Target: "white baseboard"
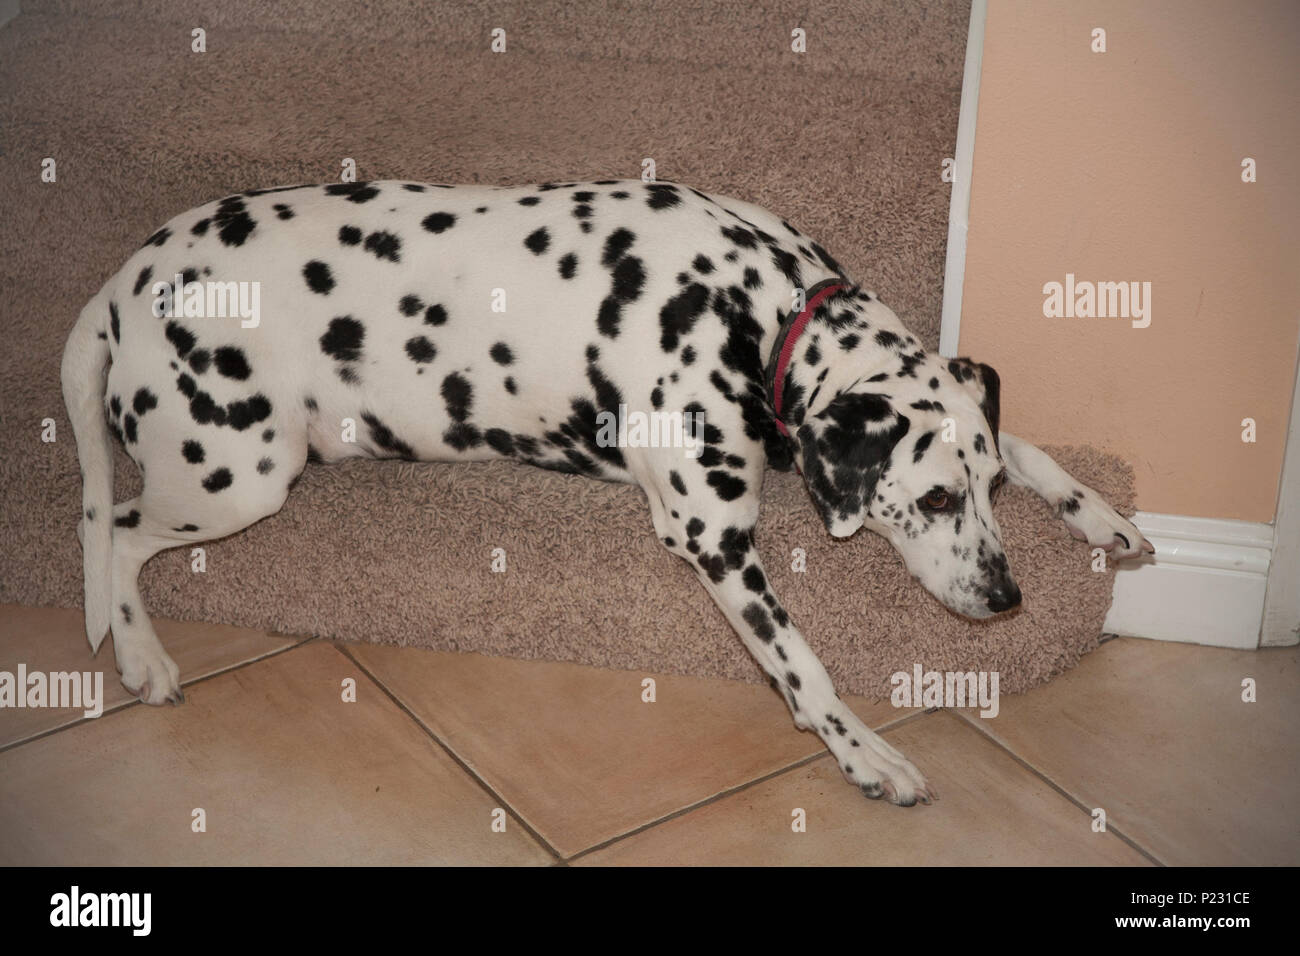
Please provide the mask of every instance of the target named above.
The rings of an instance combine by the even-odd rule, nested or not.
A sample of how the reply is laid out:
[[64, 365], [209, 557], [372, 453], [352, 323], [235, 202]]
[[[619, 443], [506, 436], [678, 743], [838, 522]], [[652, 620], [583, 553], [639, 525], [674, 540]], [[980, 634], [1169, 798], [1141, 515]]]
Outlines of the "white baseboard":
[[1259, 645], [1270, 561], [1274, 542], [1274, 528], [1269, 524], [1140, 512], [1132, 520], [1157, 549], [1155, 557], [1125, 562], [1116, 568], [1112, 606], [1104, 624], [1105, 632], [1127, 636], [1237, 648], [1254, 648]]

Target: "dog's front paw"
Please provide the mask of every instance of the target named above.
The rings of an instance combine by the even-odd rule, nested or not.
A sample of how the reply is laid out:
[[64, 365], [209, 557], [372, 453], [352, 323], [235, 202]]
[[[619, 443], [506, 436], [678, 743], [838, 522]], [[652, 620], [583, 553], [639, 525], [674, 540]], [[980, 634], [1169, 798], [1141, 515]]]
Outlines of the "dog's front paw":
[[897, 806], [910, 807], [919, 802], [929, 806], [937, 797], [937, 792], [927, 782], [917, 768], [895, 751], [892, 755], [875, 752], [869, 743], [853, 749], [840, 760], [842, 771], [849, 782], [856, 786], [870, 799], [877, 800], [883, 798]]
[[1059, 503], [1061, 517], [1075, 538], [1086, 541], [1091, 547], [1100, 547], [1109, 554], [1112, 560], [1121, 560], [1145, 553], [1154, 554], [1155, 548], [1132, 522], [1119, 515], [1106, 501], [1090, 489], [1075, 489]]

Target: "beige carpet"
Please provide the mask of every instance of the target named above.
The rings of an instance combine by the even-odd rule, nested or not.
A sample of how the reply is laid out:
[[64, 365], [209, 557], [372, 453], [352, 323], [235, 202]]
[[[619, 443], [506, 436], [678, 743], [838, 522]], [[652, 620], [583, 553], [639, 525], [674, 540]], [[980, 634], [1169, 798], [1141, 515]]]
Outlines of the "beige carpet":
[[[936, 344], [949, 196], [940, 165], [953, 151], [968, 12], [967, 3], [820, 2], [804, 17], [774, 3], [485, 3], [393, 4], [380, 14], [366, 2], [229, 2], [205, 6], [160, 0], [26, 0], [24, 14], [0, 31], [0, 167], [6, 199], [0, 245], [0, 518], [0, 601], [76, 607], [81, 601], [77, 462], [57, 380], [62, 343], [81, 306], [148, 234], [177, 211], [244, 188], [336, 179], [342, 158], [355, 158], [361, 177], [497, 183], [638, 176], [643, 157], [656, 159], [658, 176], [751, 200], [774, 210], [817, 238], [862, 282], [882, 295], [932, 348]], [[640, 491], [499, 463], [488, 465], [353, 464], [310, 468], [282, 513], [208, 549], [206, 573], [192, 573], [187, 553], [166, 552], [146, 567], [142, 586], [151, 613], [338, 637], [748, 679], [759, 675], [687, 566], [657, 546]], [[822, 529], [796, 475], [769, 475], [759, 541], [779, 594], [844, 691], [881, 693], [894, 669], [999, 669], [1004, 692], [1024, 689], [1071, 665], [1098, 641], [1112, 585], [1042, 504], [1014, 488], [1003, 496], [998, 515], [1027, 601], [1015, 617], [981, 625], [955, 618], [912, 583], [885, 542], [864, 535], [836, 543]], [[1059, 449], [1062, 464], [1130, 512], [1132, 475], [1122, 463], [1087, 449]], [[138, 475], [118, 452], [117, 499], [137, 493]], [[808, 54], [787, 53], [793, 25], [808, 30]], [[488, 33], [506, 27], [507, 53], [488, 53]], [[42, 158], [57, 159], [58, 183], [39, 181]], [[206, 28], [208, 53], [190, 52], [192, 27]], [[789, 571], [792, 548], [808, 551], [808, 573]], [[508, 571], [490, 572], [490, 551], [505, 548]], [[44, 417], [58, 422], [58, 442], [39, 440]]]

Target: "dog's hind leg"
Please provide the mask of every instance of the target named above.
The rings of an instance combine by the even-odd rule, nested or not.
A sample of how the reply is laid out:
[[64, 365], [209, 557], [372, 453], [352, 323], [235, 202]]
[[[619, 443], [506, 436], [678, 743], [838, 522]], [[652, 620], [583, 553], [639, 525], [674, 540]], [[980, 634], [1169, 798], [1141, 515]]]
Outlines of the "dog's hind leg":
[[[111, 626], [117, 663], [125, 687], [148, 704], [179, 703], [183, 700], [177, 666], [165, 651], [152, 626], [138, 588], [138, 575], [145, 562], [162, 550], [228, 536], [279, 510], [287, 498], [289, 480], [300, 471], [305, 460], [305, 440], [300, 451], [295, 444], [287, 459], [281, 456], [281, 469], [248, 468], [214, 483], [211, 471], [203, 485], [196, 474], [178, 478], [159, 463], [149, 469], [144, 495], [114, 507], [111, 568], [112, 609]], [[209, 441], [210, 449], [221, 449], [219, 442]], [[169, 493], [157, 493], [164, 486]]]
[[656, 516], [656, 528], [666, 548], [693, 564], [702, 582], [789, 707], [798, 728], [815, 730], [835, 757], [845, 777], [872, 799], [882, 797], [903, 806], [930, 802], [935, 793], [913, 765], [861, 721], [838, 696], [826, 671], [776, 598], [762, 566], [753, 537], [758, 514], [757, 480], [753, 481], [754, 493], [727, 503], [718, 499], [712, 488], [693, 476], [687, 479], [675, 474], [660, 487], [646, 489], [653, 503], [656, 493], [665, 504]]
[[163, 549], [183, 543], [181, 536], [164, 528], [140, 511], [140, 499], [133, 499], [115, 507], [112, 542], [111, 579], [112, 606], [111, 627], [117, 664], [123, 686], [148, 704], [181, 703], [184, 698], [180, 687], [179, 668], [164, 649], [151, 624], [138, 589], [138, 575], [145, 561]]

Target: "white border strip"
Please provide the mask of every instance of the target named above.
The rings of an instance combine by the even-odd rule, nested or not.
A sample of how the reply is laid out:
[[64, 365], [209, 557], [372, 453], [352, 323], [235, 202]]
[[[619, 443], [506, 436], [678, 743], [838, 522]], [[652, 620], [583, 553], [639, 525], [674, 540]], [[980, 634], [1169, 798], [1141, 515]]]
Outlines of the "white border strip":
[[1156, 547], [1156, 557], [1126, 562], [1116, 568], [1112, 606], [1105, 621], [1104, 631], [1118, 635], [1236, 648], [1256, 648], [1259, 642], [1269, 570], [1275, 535], [1271, 524], [1138, 512], [1132, 520]]
[[951, 197], [942, 307], [939, 353], [949, 358], [957, 356], [960, 329], [974, 149], [987, 5], [987, 0], [972, 0], [956, 141], [955, 174]]
[[1275, 539], [1260, 642], [1261, 646], [1279, 646], [1300, 643], [1300, 362], [1298, 362], [1287, 442], [1274, 523]]

